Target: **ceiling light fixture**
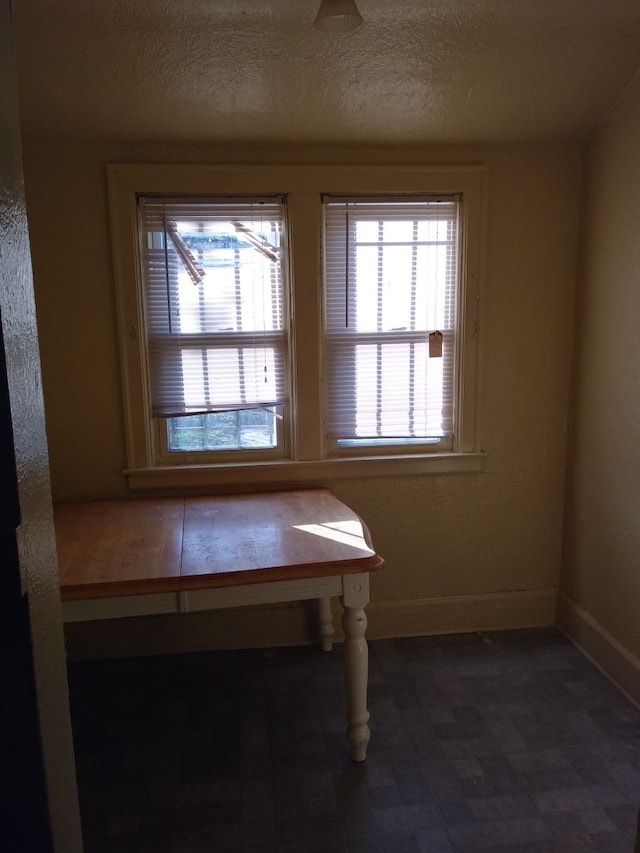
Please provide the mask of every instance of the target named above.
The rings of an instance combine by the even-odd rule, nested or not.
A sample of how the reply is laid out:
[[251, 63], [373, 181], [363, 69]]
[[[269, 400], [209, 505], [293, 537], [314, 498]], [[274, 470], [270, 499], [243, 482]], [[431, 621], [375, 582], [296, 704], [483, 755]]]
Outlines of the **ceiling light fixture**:
[[355, 0], [321, 0], [320, 6], [314, 24], [317, 28], [323, 31], [336, 33], [349, 31], [355, 29], [363, 23], [363, 19], [356, 5]]

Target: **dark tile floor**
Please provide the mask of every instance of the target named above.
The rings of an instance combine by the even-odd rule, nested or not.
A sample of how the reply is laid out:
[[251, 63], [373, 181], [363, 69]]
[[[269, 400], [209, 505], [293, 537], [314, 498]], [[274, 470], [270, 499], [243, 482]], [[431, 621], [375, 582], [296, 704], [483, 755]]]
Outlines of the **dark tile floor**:
[[370, 642], [370, 701], [372, 736], [367, 763], [351, 763], [344, 735], [341, 647], [326, 655], [312, 647], [207, 653], [70, 664], [69, 671], [80, 793], [87, 853], [165, 853], [226, 853], [443, 853], [496, 850], [505, 853], [631, 852], [640, 793], [640, 714], [559, 633], [547, 629]]

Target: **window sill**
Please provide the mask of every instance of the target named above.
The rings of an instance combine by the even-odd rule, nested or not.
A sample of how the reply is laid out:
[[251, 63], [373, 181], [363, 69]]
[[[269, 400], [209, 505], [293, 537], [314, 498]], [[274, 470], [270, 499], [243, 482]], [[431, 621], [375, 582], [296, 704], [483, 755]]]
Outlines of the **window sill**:
[[482, 471], [485, 454], [480, 452], [462, 453], [447, 453], [377, 457], [345, 458], [308, 461], [282, 461], [266, 463], [246, 463], [211, 465], [169, 466], [125, 470], [129, 487], [135, 490], [178, 487], [261, 486], [272, 484], [307, 484], [338, 479], [471, 472]]

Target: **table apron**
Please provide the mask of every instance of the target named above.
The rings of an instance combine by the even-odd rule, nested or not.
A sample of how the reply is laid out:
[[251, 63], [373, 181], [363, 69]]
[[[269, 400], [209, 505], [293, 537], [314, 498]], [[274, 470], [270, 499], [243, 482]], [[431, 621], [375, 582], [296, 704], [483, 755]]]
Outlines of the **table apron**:
[[62, 615], [64, 623], [133, 617], [147, 615], [156, 615], [174, 613], [178, 612], [178, 593], [174, 592], [88, 599], [68, 600], [62, 602]]
[[191, 612], [207, 610], [313, 599], [341, 595], [343, 590], [343, 576], [330, 576], [296, 580], [288, 580], [230, 587], [183, 591], [179, 593], [181, 605], [181, 612]]
[[[184, 613], [331, 597], [343, 595], [343, 576], [332, 576], [280, 581], [165, 593], [62, 601], [63, 622], [74, 622], [177, 613]], [[346, 575], [345, 581], [352, 579], [354, 575]]]

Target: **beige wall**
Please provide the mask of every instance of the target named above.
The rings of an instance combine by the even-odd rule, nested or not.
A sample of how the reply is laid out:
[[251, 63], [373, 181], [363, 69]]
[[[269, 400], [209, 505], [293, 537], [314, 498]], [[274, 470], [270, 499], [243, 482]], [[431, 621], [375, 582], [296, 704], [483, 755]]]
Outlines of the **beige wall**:
[[[374, 633], [414, 633], [516, 624], [551, 623], [560, 568], [566, 429], [580, 186], [580, 153], [563, 147], [419, 150], [385, 149], [210, 149], [192, 146], [104, 144], [55, 145], [27, 145], [25, 153], [26, 188], [31, 227], [54, 496], [57, 500], [126, 497], [124, 436], [104, 165], [108, 162], [235, 162], [400, 163], [485, 162], [490, 170], [486, 277], [483, 284], [480, 368], [480, 436], [487, 455], [482, 473], [339, 481], [330, 485], [364, 517], [371, 529], [377, 549], [387, 558], [387, 568], [374, 579], [371, 624]], [[299, 631], [293, 620], [283, 639], [295, 639]]]
[[568, 482], [565, 553], [559, 614], [561, 623], [607, 671], [640, 700], [640, 622], [637, 615], [640, 598], [640, 238], [640, 81], [638, 77], [610, 115], [588, 151], [585, 166], [585, 195], [577, 321], [577, 337]]

